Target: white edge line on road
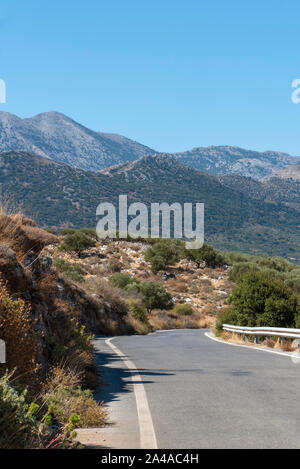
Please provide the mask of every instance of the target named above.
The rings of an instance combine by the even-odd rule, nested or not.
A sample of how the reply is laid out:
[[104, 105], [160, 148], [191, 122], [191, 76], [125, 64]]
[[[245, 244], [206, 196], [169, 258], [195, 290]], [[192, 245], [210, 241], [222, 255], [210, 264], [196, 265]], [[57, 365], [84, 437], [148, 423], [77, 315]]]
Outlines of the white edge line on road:
[[130, 371], [134, 390], [137, 408], [138, 417], [140, 433], [140, 443], [141, 449], [157, 449], [157, 441], [151, 414], [148, 402], [146, 393], [145, 388], [142, 382], [142, 379], [136, 367], [132, 361], [128, 360], [126, 356], [113, 344], [110, 342], [115, 338], [113, 337], [104, 341], [122, 360]]
[[291, 358], [294, 357], [294, 353], [285, 352], [281, 352], [258, 347], [234, 343], [225, 341], [208, 332], [205, 332], [205, 336], [212, 340], [222, 343], [222, 344], [245, 348], [258, 351], [264, 352], [271, 353]]

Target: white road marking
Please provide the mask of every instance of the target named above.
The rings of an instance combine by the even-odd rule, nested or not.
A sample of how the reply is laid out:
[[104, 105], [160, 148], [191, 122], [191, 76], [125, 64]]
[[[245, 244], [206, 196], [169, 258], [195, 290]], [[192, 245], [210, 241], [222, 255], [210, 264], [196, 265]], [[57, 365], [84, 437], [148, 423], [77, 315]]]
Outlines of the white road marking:
[[206, 332], [204, 335], [212, 340], [228, 345], [246, 348], [249, 349], [259, 351], [276, 354], [279, 355], [287, 357], [292, 358], [295, 356], [294, 352], [288, 353], [290, 352], [282, 352], [271, 350], [269, 350], [265, 348], [248, 345], [238, 344], [225, 341], [219, 338], [218, 338], [210, 333]]
[[137, 408], [138, 417], [140, 434], [140, 445], [141, 449], [157, 449], [157, 441], [151, 414], [144, 386], [142, 382], [142, 379], [134, 363], [126, 358], [126, 356], [113, 344], [110, 342], [115, 338], [113, 337], [104, 341], [105, 343], [110, 346], [115, 353], [122, 359], [124, 363], [130, 371], [134, 390]]

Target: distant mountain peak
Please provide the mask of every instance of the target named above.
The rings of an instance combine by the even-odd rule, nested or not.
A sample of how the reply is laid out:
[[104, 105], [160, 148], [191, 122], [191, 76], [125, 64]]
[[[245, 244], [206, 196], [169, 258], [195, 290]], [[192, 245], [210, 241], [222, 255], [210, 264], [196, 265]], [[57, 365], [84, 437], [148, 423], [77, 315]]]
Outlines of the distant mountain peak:
[[192, 167], [201, 171], [208, 172], [215, 175], [238, 174], [247, 177], [251, 177], [255, 179], [261, 179], [273, 172], [295, 163], [300, 162], [300, 158], [292, 156], [282, 152], [270, 151], [261, 152], [249, 150], [234, 146], [228, 146], [225, 145], [221, 146], [199, 147], [186, 152], [176, 153], [175, 156], [181, 161]]
[[31, 118], [22, 119], [10, 113], [0, 112], [0, 151], [20, 151], [33, 152], [38, 155], [67, 164], [76, 168], [94, 171], [130, 160], [135, 160], [148, 153], [156, 153], [152, 149], [129, 139], [113, 134], [107, 134], [94, 131], [87, 128], [62, 113], [55, 111], [43, 112]]

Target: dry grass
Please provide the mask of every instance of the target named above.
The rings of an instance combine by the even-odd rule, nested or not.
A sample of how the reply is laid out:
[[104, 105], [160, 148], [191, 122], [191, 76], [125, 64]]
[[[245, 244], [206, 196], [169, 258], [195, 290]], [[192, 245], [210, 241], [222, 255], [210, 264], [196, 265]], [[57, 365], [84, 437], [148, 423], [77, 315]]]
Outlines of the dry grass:
[[3, 375], [7, 367], [9, 370], [16, 369], [15, 377], [23, 383], [29, 385], [32, 389], [39, 385], [41, 376], [41, 370], [39, 366], [39, 338], [35, 327], [38, 320], [33, 321], [29, 307], [22, 300], [14, 301], [10, 296], [5, 286], [0, 283], [0, 337], [6, 342], [7, 362], [5, 365], [0, 365], [0, 374]]
[[119, 311], [123, 313], [127, 311], [127, 306], [124, 297], [124, 291], [116, 287], [112, 287], [107, 280], [97, 277], [87, 278], [85, 286], [88, 291], [102, 297], [105, 301], [109, 303], [114, 310]]
[[0, 241], [7, 244], [12, 248], [20, 255], [24, 255], [33, 250], [37, 252], [41, 251], [46, 245], [58, 243], [58, 237], [37, 227], [36, 223], [31, 219], [20, 213], [12, 215], [6, 214], [2, 206], [0, 213]]

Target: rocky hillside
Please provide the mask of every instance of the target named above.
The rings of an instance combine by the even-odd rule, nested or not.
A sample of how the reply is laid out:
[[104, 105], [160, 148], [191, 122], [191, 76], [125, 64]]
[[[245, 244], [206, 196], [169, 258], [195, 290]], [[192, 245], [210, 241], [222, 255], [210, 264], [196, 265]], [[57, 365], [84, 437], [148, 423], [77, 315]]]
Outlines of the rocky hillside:
[[[40, 114], [30, 118], [22, 119], [12, 114], [0, 110], [0, 151], [22, 151], [31, 152], [43, 157], [81, 169], [95, 171], [130, 161], [138, 160], [142, 156], [155, 154], [155, 150], [117, 134], [97, 132], [87, 128], [61, 113], [53, 111]], [[213, 146], [209, 147], [198, 147], [188, 151], [174, 154], [180, 161], [198, 170], [215, 175], [237, 174], [256, 179], [260, 179], [287, 166], [299, 163], [300, 159], [281, 152], [271, 151], [260, 152], [248, 150], [232, 146]]]
[[128, 202], [141, 201], [148, 205], [153, 202], [205, 202], [205, 227], [206, 239], [218, 247], [255, 253], [260, 252], [294, 257], [299, 241], [299, 216], [297, 212], [281, 205], [269, 204], [260, 200], [254, 200], [234, 188], [226, 187], [215, 177], [190, 168], [169, 155], [146, 156], [135, 162], [110, 169], [104, 173], [87, 172], [34, 155], [22, 152], [0, 153], [0, 186], [3, 194], [12, 199], [16, 205], [21, 204], [26, 213], [35, 217], [42, 226], [55, 227], [71, 226], [80, 227], [85, 226], [96, 227], [96, 206], [103, 201], [109, 201], [117, 205], [119, 194], [128, 194]]
[[119, 135], [102, 133], [93, 131], [81, 125], [63, 114], [56, 112], [48, 112], [37, 115], [31, 118], [22, 119], [9, 113], [0, 111], [0, 151], [6, 151], [17, 150], [31, 152], [46, 158], [69, 164], [74, 167], [89, 170], [97, 170], [115, 164], [130, 160], [134, 160], [146, 154], [155, 153], [152, 149]]
[[284, 153], [273, 151], [258, 152], [231, 146], [212, 146], [210, 147], [203, 147], [195, 148], [189, 151], [174, 154], [180, 161], [198, 170], [207, 172], [216, 175], [238, 174], [246, 177], [250, 177], [254, 179], [261, 179], [275, 171], [285, 167], [299, 162], [299, 157], [295, 157]]
[[[250, 198], [258, 200], [262, 200], [268, 203], [283, 204], [300, 212], [300, 179], [297, 178], [297, 173], [293, 170], [294, 177], [284, 177], [289, 174], [291, 174], [288, 167], [287, 170], [283, 170], [259, 181], [237, 175], [231, 175], [221, 176], [218, 178], [220, 182], [226, 186], [239, 191]], [[282, 173], [285, 176], [281, 176]]]
[[269, 176], [266, 177], [265, 180], [272, 177], [286, 179], [291, 179], [296, 181], [300, 181], [300, 164], [296, 165], [292, 165], [278, 171], [276, 171]]

